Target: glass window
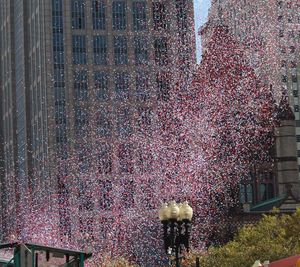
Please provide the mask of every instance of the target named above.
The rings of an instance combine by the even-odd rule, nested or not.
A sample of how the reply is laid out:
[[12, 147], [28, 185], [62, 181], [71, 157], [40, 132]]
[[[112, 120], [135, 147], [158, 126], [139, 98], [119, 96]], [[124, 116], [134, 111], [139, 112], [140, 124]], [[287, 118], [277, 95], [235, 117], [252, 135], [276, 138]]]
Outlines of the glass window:
[[133, 10], [132, 8], [133, 16], [133, 29], [136, 31], [141, 31], [146, 29], [146, 3], [141, 1], [134, 1], [133, 4]]
[[99, 160], [98, 163], [99, 172], [102, 174], [108, 174], [112, 172], [112, 160], [110, 148], [107, 144], [101, 144], [100, 146], [100, 150], [98, 160]]
[[105, 15], [106, 7], [104, 1], [100, 0], [93, 0], [92, 5], [92, 9], [93, 25], [93, 29], [96, 30], [105, 30], [106, 26], [106, 19]]
[[128, 178], [124, 179], [123, 178], [122, 185], [123, 190], [122, 193], [122, 203], [123, 203], [125, 208], [132, 208], [134, 204], [135, 186], [134, 181], [132, 180], [128, 180]]
[[99, 203], [100, 209], [106, 210], [110, 210], [111, 207], [113, 203], [112, 191], [113, 187], [112, 186], [112, 182], [109, 180], [99, 180], [99, 184], [100, 190], [99, 189], [100, 194]]
[[97, 131], [99, 135], [103, 137], [107, 137], [111, 135], [111, 128], [112, 130], [110, 119], [109, 112], [105, 109], [100, 109], [98, 113], [97, 122]]
[[129, 97], [129, 78], [128, 73], [123, 72], [119, 72], [115, 74], [115, 89], [116, 99], [119, 100], [127, 100]]
[[274, 188], [273, 184], [269, 183], [268, 185], [267, 183], [267, 195], [268, 199], [274, 198]]
[[116, 123], [117, 132], [120, 138], [121, 137], [126, 137], [130, 135], [132, 131], [131, 124], [130, 116], [130, 112], [129, 108], [125, 107], [122, 107], [117, 110], [116, 119], [117, 120]]
[[158, 100], [167, 101], [168, 101], [170, 97], [169, 82], [168, 78], [166, 73], [161, 73], [157, 74], [156, 82], [157, 84], [157, 96]]
[[158, 2], [154, 2], [153, 5], [153, 16], [154, 30], [157, 30], [166, 29], [167, 23], [166, 14], [166, 7], [164, 3]]
[[87, 75], [87, 71], [85, 70], [81, 71], [75, 71], [74, 74], [74, 87], [75, 99], [78, 100], [87, 100], [88, 98], [88, 92]]
[[115, 64], [117, 65], [122, 64], [126, 64], [128, 63], [127, 46], [127, 38], [124, 36], [117, 36], [119, 37], [114, 37], [114, 56]]
[[155, 39], [154, 43], [155, 55], [155, 60], [156, 64], [160, 65], [160, 66], [169, 64], [168, 63], [168, 56], [167, 41], [165, 37], [163, 37]]
[[247, 184], [246, 187], [246, 199], [247, 203], [252, 203], [253, 201], [253, 185], [249, 184]]
[[287, 75], [282, 75], [282, 82], [287, 82]]
[[94, 73], [94, 80], [96, 92], [97, 99], [102, 101], [106, 101], [109, 99], [108, 86], [108, 74], [105, 72], [98, 71]]
[[240, 203], [242, 204], [246, 203], [245, 187], [245, 185], [243, 184], [241, 184], [239, 185], [240, 189]]
[[107, 37], [105, 36], [94, 36], [93, 38], [93, 42], [94, 60], [94, 64], [99, 65], [106, 65], [107, 63]]
[[134, 43], [135, 61], [136, 65], [145, 64], [148, 62], [148, 41], [146, 38], [142, 37], [135, 37], [134, 39]]
[[86, 109], [79, 107], [75, 107], [75, 133], [78, 135], [85, 135], [87, 131], [88, 121], [88, 113]]
[[149, 131], [150, 125], [151, 127], [152, 117], [152, 108], [148, 107], [140, 107], [137, 109], [138, 115], [138, 127], [139, 131], [145, 131], [143, 130]]
[[116, 30], [125, 30], [126, 28], [126, 5], [125, 1], [114, 1], [112, 5], [112, 9], [113, 25], [113, 29]]
[[85, 28], [85, 24], [84, 9], [85, 5], [84, 0], [73, 0], [71, 1], [72, 9], [71, 7], [72, 17], [72, 28], [75, 29], [83, 29]]
[[86, 37], [81, 35], [73, 35], [72, 38], [72, 42], [73, 60], [72, 58], [73, 64], [85, 64], [87, 63], [86, 44]]
[[178, 27], [180, 30], [184, 30], [188, 28], [188, 22], [187, 17], [188, 19], [187, 10], [187, 1], [185, 0], [176, 0], [176, 5], [177, 17], [177, 21]]
[[259, 188], [260, 190], [260, 199], [261, 201], [265, 201], [267, 198], [267, 191], [266, 184], [260, 184]]
[[149, 80], [148, 75], [149, 77], [148, 73], [142, 72], [140, 72], [136, 74], [136, 97], [138, 101], [146, 101], [150, 99]]
[[290, 53], [295, 53], [295, 46], [290, 46]]
[[79, 170], [81, 173], [85, 173], [89, 170], [91, 162], [89, 157], [88, 155], [87, 148], [80, 148], [77, 153], [78, 159], [78, 166]]
[[119, 147], [118, 155], [119, 157], [119, 169], [120, 173], [133, 173], [133, 148], [131, 144], [120, 144]]
[[153, 169], [153, 158], [152, 151], [151, 151], [147, 148], [140, 148], [138, 152], [138, 156], [137, 163], [140, 173], [142, 173], [151, 172]]

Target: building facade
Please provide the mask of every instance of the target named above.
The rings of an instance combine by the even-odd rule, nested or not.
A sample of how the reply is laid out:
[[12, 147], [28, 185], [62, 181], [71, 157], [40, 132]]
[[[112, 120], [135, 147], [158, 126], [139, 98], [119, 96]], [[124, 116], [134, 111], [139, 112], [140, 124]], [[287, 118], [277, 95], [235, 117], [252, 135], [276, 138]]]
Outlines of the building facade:
[[277, 102], [281, 100], [281, 94], [287, 92], [290, 104], [293, 108], [296, 120], [296, 128], [298, 165], [300, 166], [300, 129], [299, 96], [300, 82], [299, 83], [300, 28], [300, 4], [296, 1], [281, 1], [277, 0], [265, 1], [250, 1], [246, 0], [242, 1], [230, 0], [214, 0], [210, 9], [208, 21], [201, 29], [202, 42], [204, 51], [210, 39], [211, 31], [214, 25], [220, 23], [228, 26], [231, 32], [245, 47], [245, 52], [248, 57], [250, 62], [259, 78], [272, 89]]
[[[99, 0], [62, 0], [40, 1], [5, 0], [0, 2], [1, 56], [0, 75], [1, 93], [1, 120], [3, 139], [4, 170], [3, 181], [10, 193], [4, 193], [2, 203], [17, 203], [5, 208], [10, 227], [14, 227], [12, 214], [30, 199], [51, 198], [50, 194], [56, 191], [64, 191], [62, 179], [72, 171], [84, 173], [93, 166], [105, 181], [121, 175], [126, 178], [146, 167], [148, 155], [141, 155], [133, 137], [137, 133], [148, 133], [155, 129], [157, 122], [156, 109], [161, 101], [168, 101], [170, 88], [180, 79], [188, 79], [192, 68], [196, 62], [193, 20], [193, 2], [185, 0], [168, 1], [124, 0], [117, 1]], [[141, 168], [135, 167], [131, 162], [141, 162]], [[89, 161], [91, 153], [95, 153], [93, 163]], [[70, 159], [74, 158], [74, 166], [70, 167]]]

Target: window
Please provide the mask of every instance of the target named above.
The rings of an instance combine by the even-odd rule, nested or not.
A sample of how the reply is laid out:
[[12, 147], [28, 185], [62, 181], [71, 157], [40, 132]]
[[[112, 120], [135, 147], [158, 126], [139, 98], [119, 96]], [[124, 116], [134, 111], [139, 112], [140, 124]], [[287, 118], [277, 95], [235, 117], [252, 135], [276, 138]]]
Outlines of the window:
[[135, 37], [134, 40], [135, 61], [135, 63], [136, 65], [145, 64], [148, 62], [148, 41], [146, 38], [140, 37]]
[[89, 170], [91, 161], [88, 155], [89, 154], [86, 148], [80, 147], [82, 148], [79, 148], [77, 153], [78, 159], [78, 166], [79, 170], [81, 173], [85, 173]]
[[94, 64], [99, 65], [106, 65], [107, 63], [107, 37], [105, 36], [94, 36], [93, 38], [93, 42], [94, 60]]
[[78, 135], [85, 135], [87, 131], [88, 121], [88, 113], [85, 109], [80, 107], [76, 107], [75, 110], [75, 133]]
[[81, 35], [73, 35], [72, 38], [72, 43], [73, 57], [72, 62], [73, 60], [73, 64], [85, 64], [87, 63], [86, 46], [86, 37]]
[[131, 144], [120, 144], [119, 147], [118, 155], [119, 157], [119, 167], [120, 173], [133, 173], [133, 148]]
[[294, 105], [294, 112], [299, 112], [299, 105]]
[[284, 37], [284, 30], [279, 30], [279, 37]]
[[294, 97], [298, 97], [298, 90], [293, 90], [293, 95]]
[[84, 5], [84, 0], [73, 0], [71, 1], [72, 9], [71, 7], [72, 17], [72, 29], [84, 29], [85, 27], [84, 9], [85, 3]]
[[164, 74], [157, 74], [156, 82], [157, 84], [157, 96], [158, 100], [167, 101], [168, 101], [170, 97], [169, 88], [169, 83], [168, 79], [167, 74], [163, 73]]
[[142, 173], [151, 172], [153, 169], [153, 160], [154, 160], [152, 152], [147, 148], [140, 148], [138, 152], [138, 154], [137, 165], [140, 173]]
[[100, 192], [99, 205], [100, 209], [105, 210], [109, 210], [111, 207], [113, 203], [112, 190], [112, 182], [108, 180], [103, 180], [105, 181], [100, 180], [99, 183], [100, 190], [98, 191]]
[[104, 174], [108, 174], [112, 172], [112, 159], [111, 155], [110, 148], [107, 144], [101, 144], [100, 146], [100, 150], [98, 160], [98, 165], [99, 173]]
[[96, 30], [105, 30], [106, 26], [106, 19], [105, 14], [106, 8], [105, 4], [103, 0], [93, 0], [92, 5], [92, 11], [93, 25], [93, 29]]
[[282, 75], [282, 82], [287, 82], [287, 76], [286, 75]]
[[139, 107], [137, 111], [138, 111], [138, 125], [139, 131], [148, 130], [149, 130], [150, 126], [151, 126], [152, 118], [152, 108], [146, 107]]
[[131, 126], [130, 113], [129, 108], [125, 107], [126, 108], [122, 107], [117, 110], [116, 119], [117, 120], [116, 123], [117, 132], [120, 138], [121, 137], [127, 137], [131, 134], [132, 130]]
[[75, 99], [78, 100], [87, 100], [88, 98], [88, 94], [87, 75], [87, 71], [85, 70], [81, 71], [78, 71], [74, 72], [74, 87]]
[[94, 73], [94, 80], [96, 92], [97, 99], [101, 101], [106, 101], [109, 99], [108, 88], [108, 76], [106, 72], [102, 72], [98, 71]]
[[65, 99], [61, 99], [63, 100], [56, 100], [55, 103], [55, 120], [56, 124], [66, 124], [66, 116], [65, 103]]
[[279, 17], [278, 15], [278, 20], [279, 22], [283, 21], [283, 16], [281, 14]]
[[271, 183], [263, 183], [262, 185], [261, 183], [259, 187], [260, 191], [260, 200], [262, 201], [266, 201], [264, 200], [270, 199], [274, 197], [274, 185]]
[[133, 29], [136, 31], [141, 31], [146, 29], [146, 3], [141, 1], [134, 1], [133, 4], [133, 10], [132, 8], [133, 16]]
[[128, 63], [127, 48], [127, 38], [124, 36], [117, 36], [119, 37], [114, 37], [114, 56], [115, 64], [118, 65], [122, 64], [126, 64]]
[[148, 73], [142, 72], [140, 72], [136, 74], [136, 97], [138, 101], [146, 101], [150, 99], [149, 80], [148, 75], [149, 77]]
[[127, 73], [123, 72], [119, 72], [115, 74], [115, 89], [116, 99], [119, 100], [127, 100], [129, 97], [129, 77]]
[[296, 135], [297, 141], [298, 142], [300, 142], [300, 135]]
[[158, 2], [154, 2], [153, 5], [153, 16], [154, 30], [157, 30], [166, 29], [167, 24], [166, 21], [166, 8], [164, 3]]
[[292, 75], [292, 82], [298, 83], [297, 82], [297, 75]]
[[112, 129], [110, 120], [109, 113], [108, 111], [104, 109], [100, 109], [98, 113], [97, 120], [97, 132], [100, 136], [105, 137], [107, 137], [111, 135], [111, 129]]
[[291, 61], [290, 66], [291, 64], [291, 68], [296, 68], [297, 66], [297, 65], [295, 61]]
[[253, 201], [253, 185], [251, 184], [240, 184], [240, 201], [242, 204], [247, 203], [252, 203]]
[[121, 179], [123, 180], [122, 183], [123, 186], [121, 187], [123, 188], [122, 195], [122, 203], [123, 203], [125, 208], [132, 208], [134, 204], [135, 186], [134, 181], [132, 180], [128, 180], [126, 177], [125, 179]]
[[281, 67], [286, 67], [286, 63], [287, 65], [286, 60], [282, 60], [281, 63]]
[[187, 4], [186, 0], [176, 0], [176, 4], [177, 18], [177, 22], [179, 30], [184, 30], [188, 28], [188, 24], [187, 17], [188, 19], [187, 10]]
[[295, 53], [295, 46], [290, 46], [290, 53]]
[[285, 54], [286, 52], [286, 50], [284, 46], [283, 46], [281, 48], [280, 47], [281, 53]]
[[160, 66], [169, 64], [168, 63], [167, 44], [166, 38], [165, 37], [159, 38], [154, 41], [155, 56], [155, 60], [156, 64], [160, 65]]
[[126, 5], [125, 1], [114, 1], [112, 5], [112, 9], [113, 25], [113, 29], [116, 30], [125, 30], [126, 28]]
[[66, 158], [67, 156], [65, 144], [67, 143], [66, 118], [65, 99], [65, 93], [64, 58], [64, 51], [63, 28], [63, 21], [62, 0], [52, 0], [52, 21], [53, 43], [53, 51], [54, 75], [53, 75], [55, 102], [55, 114], [56, 130], [56, 134], [57, 152], [62, 158]]

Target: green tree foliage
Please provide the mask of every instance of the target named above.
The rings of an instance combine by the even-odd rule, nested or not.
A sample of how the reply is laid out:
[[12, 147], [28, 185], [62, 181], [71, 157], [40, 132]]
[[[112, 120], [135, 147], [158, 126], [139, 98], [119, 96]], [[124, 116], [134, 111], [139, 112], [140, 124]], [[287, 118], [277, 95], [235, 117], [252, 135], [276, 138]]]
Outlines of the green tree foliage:
[[195, 258], [200, 256], [201, 267], [221, 266], [224, 267], [250, 267], [258, 258], [262, 262], [266, 260], [274, 261], [300, 253], [300, 208], [293, 215], [281, 215], [277, 212], [272, 215], [264, 215], [262, 219], [257, 224], [244, 226], [237, 234], [234, 239], [223, 246], [217, 247], [210, 247], [206, 253], [204, 254], [191, 253], [184, 262], [182, 266], [186, 267], [195, 266]]

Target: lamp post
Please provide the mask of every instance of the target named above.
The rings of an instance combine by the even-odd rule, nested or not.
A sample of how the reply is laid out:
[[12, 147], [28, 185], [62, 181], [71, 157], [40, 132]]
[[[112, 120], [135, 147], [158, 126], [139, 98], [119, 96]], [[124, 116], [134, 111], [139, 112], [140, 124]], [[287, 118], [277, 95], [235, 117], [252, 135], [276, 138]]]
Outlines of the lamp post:
[[180, 267], [180, 263], [181, 255], [184, 251], [184, 250], [189, 251], [189, 241], [191, 230], [191, 222], [193, 214], [193, 210], [189, 205], [187, 201], [178, 204], [174, 201], [171, 201], [169, 204], [163, 203], [159, 211], [159, 219], [163, 225], [164, 239], [164, 245], [165, 251], [168, 256], [175, 256], [176, 267]]

